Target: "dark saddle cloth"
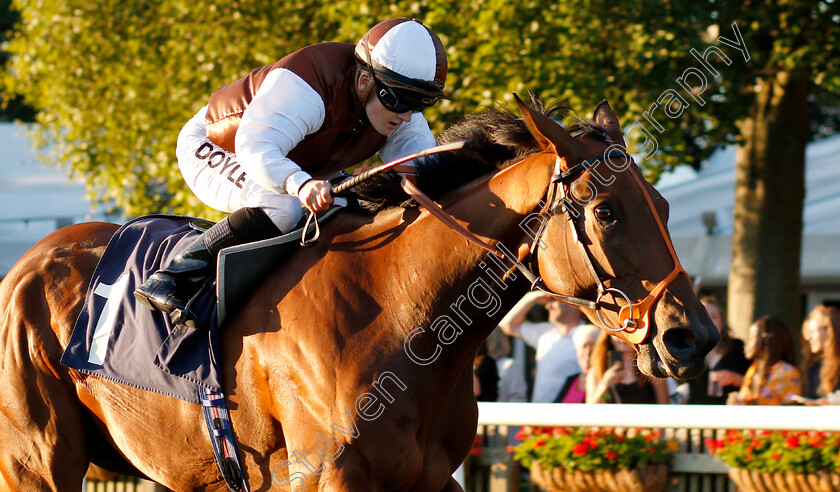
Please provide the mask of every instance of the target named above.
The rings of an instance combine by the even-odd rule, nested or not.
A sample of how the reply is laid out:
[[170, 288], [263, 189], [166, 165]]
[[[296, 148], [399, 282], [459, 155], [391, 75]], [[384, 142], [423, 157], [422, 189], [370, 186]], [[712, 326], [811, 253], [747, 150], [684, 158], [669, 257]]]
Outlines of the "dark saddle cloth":
[[[148, 309], [136, 302], [133, 292], [146, 278], [195, 240], [201, 232], [200, 220], [190, 217], [166, 216], [148, 216], [135, 219], [125, 224], [114, 234], [96, 268], [87, 292], [86, 299], [61, 362], [67, 366], [85, 373], [142, 389], [152, 391], [196, 403], [200, 402], [199, 387], [221, 393], [221, 381], [217, 358], [219, 329], [226, 316], [230, 315], [265, 273], [287, 257], [298, 245], [301, 235], [299, 230], [276, 238], [226, 249], [220, 253], [217, 273], [219, 280], [210, 283], [201, 291], [192, 308], [198, 314], [201, 328], [194, 330], [184, 325], [173, 325], [166, 314]], [[319, 218], [321, 223], [339, 210], [335, 207]]]

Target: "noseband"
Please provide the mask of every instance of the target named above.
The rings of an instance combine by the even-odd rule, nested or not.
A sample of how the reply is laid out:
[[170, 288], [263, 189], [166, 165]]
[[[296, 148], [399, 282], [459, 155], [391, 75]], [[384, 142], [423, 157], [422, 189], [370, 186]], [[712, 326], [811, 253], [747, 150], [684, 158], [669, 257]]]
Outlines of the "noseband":
[[[651, 290], [645, 298], [634, 303], [624, 291], [615, 287], [606, 287], [603, 280], [596, 270], [592, 255], [580, 239], [583, 216], [572, 212], [568, 199], [571, 183], [603, 159], [618, 157], [632, 159], [631, 155], [618, 151], [612, 151], [585, 160], [562, 172], [563, 158], [556, 156], [555, 172], [552, 178], [547, 201], [549, 208], [541, 210], [540, 215], [550, 214], [559, 206], [565, 213], [567, 219], [573, 226], [573, 237], [581, 252], [591, 276], [597, 285], [598, 293], [595, 301], [555, 293], [548, 289], [541, 277], [533, 274], [532, 270], [524, 265], [519, 260], [514, 260], [517, 267], [531, 282], [531, 287], [545, 292], [561, 302], [594, 310], [604, 328], [612, 332], [625, 332], [625, 337], [628, 342], [638, 344], [644, 340], [648, 332], [650, 312], [663, 291], [682, 273], [687, 275], [678, 259], [666, 229], [654, 207], [652, 200], [647, 190], [636, 173], [628, 169], [640, 189], [653, 216], [674, 263], [674, 269]], [[615, 328], [606, 322], [602, 314], [603, 301], [607, 294], [623, 298], [627, 304], [621, 306], [618, 314], [619, 326]], [[549, 221], [543, 220], [539, 229], [534, 236], [530, 249], [533, 263], [538, 252], [537, 247]]]

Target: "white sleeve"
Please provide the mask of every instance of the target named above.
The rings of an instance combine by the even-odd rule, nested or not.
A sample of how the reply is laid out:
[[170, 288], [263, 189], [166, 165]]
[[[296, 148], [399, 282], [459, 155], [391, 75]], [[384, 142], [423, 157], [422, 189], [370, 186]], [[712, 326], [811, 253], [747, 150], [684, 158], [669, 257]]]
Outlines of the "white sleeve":
[[535, 348], [538, 346], [540, 337], [547, 331], [554, 328], [552, 326], [545, 323], [539, 323], [523, 322], [520, 327], [520, 336], [525, 343], [530, 346]]
[[289, 152], [308, 135], [315, 132], [323, 125], [325, 118], [324, 103], [319, 94], [301, 78], [293, 72], [283, 68], [273, 70], [268, 74], [243, 114], [235, 136], [235, 152], [238, 161], [253, 180], [263, 188], [278, 193], [287, 193], [296, 196], [300, 185], [312, 177], [286, 156]]
[[388, 136], [386, 143], [379, 152], [379, 155], [384, 164], [411, 154], [416, 153], [436, 145], [436, 142], [427, 122], [422, 113], [414, 112], [410, 121], [402, 123], [397, 129]]

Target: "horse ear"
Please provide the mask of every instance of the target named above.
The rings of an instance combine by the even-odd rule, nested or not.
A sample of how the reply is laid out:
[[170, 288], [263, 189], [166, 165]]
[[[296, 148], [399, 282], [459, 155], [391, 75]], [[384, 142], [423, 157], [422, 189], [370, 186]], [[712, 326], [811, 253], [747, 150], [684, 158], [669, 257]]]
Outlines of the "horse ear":
[[593, 116], [593, 120], [597, 124], [605, 128], [613, 142], [626, 148], [626, 145], [622, 135], [621, 126], [617, 117], [606, 100], [603, 100], [595, 109]]
[[584, 158], [583, 145], [578, 142], [560, 125], [543, 114], [533, 110], [524, 104], [518, 95], [514, 93], [514, 97], [520, 109], [522, 117], [528, 129], [536, 140], [540, 148], [566, 158], [566, 162], [581, 162]]

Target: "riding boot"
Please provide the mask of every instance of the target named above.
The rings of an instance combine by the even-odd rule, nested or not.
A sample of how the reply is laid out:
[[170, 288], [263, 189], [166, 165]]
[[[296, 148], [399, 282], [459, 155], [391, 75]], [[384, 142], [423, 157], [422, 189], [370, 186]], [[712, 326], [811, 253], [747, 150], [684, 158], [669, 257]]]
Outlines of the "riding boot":
[[230, 223], [227, 217], [208, 229], [184, 250], [180, 252], [167, 264], [153, 274], [134, 291], [135, 298], [149, 309], [169, 313], [173, 323], [183, 323], [196, 329], [197, 316], [186, 307], [188, 303], [199, 291], [205, 283], [212, 279], [215, 274], [217, 253], [223, 248], [239, 244], [231, 229]]
[[249, 207], [237, 210], [207, 230], [183, 251], [179, 253], [166, 265], [155, 273], [133, 292], [139, 302], [150, 309], [169, 313], [174, 323], [183, 323], [195, 329], [197, 317], [187, 309], [189, 302], [198, 292], [205, 283], [213, 278], [216, 268], [216, 258], [220, 250], [226, 247], [253, 242], [278, 236], [282, 233], [262, 209]]

